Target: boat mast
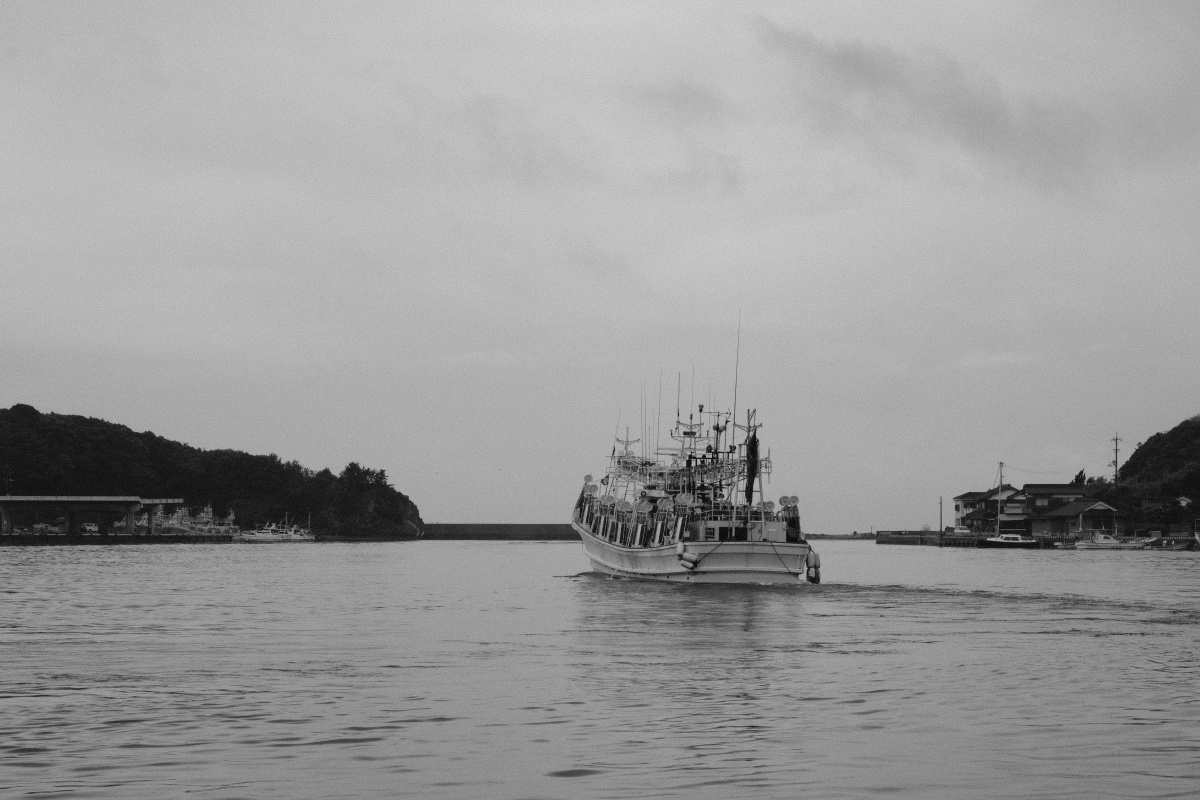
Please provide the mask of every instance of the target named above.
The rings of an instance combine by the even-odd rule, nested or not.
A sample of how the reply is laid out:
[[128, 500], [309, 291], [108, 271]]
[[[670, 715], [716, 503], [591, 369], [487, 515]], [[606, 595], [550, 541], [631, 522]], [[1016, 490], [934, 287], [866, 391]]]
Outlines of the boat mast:
[[655, 460], [657, 461], [661, 447], [661, 417], [662, 395], [663, 371], [660, 365], [660, 372], [658, 390], [657, 411], [654, 431], [655, 437]]
[[738, 376], [740, 361], [740, 340], [741, 318], [741, 312], [739, 308], [738, 319], [738, 324], [735, 357], [735, 377], [734, 386], [733, 407], [731, 417], [734, 422], [736, 432], [737, 406]]

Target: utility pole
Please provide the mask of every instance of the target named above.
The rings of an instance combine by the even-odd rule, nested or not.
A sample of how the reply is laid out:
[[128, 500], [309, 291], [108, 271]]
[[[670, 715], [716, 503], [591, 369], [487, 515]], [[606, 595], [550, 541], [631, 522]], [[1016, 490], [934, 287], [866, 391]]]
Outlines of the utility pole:
[[1000, 537], [1001, 527], [1001, 520], [1003, 497], [1003, 462], [999, 462], [999, 488], [997, 498], [997, 512], [996, 535]]
[[1119, 436], [1116, 433], [1111, 441], [1114, 443], [1114, 458], [1111, 464], [1113, 468], [1113, 482], [1114, 488], [1117, 484], [1118, 478], [1119, 450], [1119, 444], [1121, 440]]
[[943, 497], [939, 496], [939, 532], [944, 531], [943, 518]]

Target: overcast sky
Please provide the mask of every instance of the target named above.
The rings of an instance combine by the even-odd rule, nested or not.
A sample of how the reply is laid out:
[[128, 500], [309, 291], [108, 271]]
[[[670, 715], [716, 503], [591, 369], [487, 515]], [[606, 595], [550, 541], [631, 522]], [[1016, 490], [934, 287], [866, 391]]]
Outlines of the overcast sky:
[[71, 3], [4, 1], [0, 13], [0, 402], [97, 417], [206, 448], [236, 448], [339, 471], [349, 460], [385, 470], [429, 522], [565, 522], [585, 472], [602, 472], [614, 432], [657, 412], [662, 375], [663, 430], [675, 418], [676, 390], [721, 408], [731, 408], [740, 310], [739, 407], [756, 407], [775, 465], [768, 495], [798, 494], [805, 530], [830, 533], [937, 525], [939, 501], [987, 487], [1004, 460], [1009, 483], [1050, 482], [1107, 471], [1116, 432], [1125, 458], [1138, 442], [1200, 412], [1200, 9], [1192, 2], [616, 3]]

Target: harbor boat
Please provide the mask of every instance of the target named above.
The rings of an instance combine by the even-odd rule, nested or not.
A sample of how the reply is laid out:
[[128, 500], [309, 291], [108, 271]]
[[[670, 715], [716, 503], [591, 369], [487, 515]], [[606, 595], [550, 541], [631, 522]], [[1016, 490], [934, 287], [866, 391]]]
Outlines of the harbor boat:
[[290, 527], [277, 526], [272, 522], [263, 527], [252, 531], [243, 531], [234, 535], [233, 540], [238, 542], [249, 543], [272, 543], [306, 541], [314, 541], [315, 537], [311, 532], [294, 525]]
[[1173, 541], [1160, 538], [1152, 538], [1152, 541], [1146, 546], [1146, 550], [1174, 551], [1181, 551], [1193, 549], [1196, 543], [1191, 539], [1180, 541]]
[[1143, 539], [1128, 541], [1121, 541], [1105, 531], [1098, 530], [1091, 532], [1084, 532], [1084, 538], [1080, 538], [1076, 544], [1077, 549], [1133, 550], [1145, 549], [1149, 539]]
[[976, 547], [985, 548], [1028, 549], [1036, 549], [1041, 547], [1040, 543], [1034, 539], [1027, 539], [1017, 533], [1001, 533], [1000, 527], [1003, 514], [1003, 462], [999, 463], [999, 479], [997, 493], [996, 524], [995, 535], [978, 541]]
[[1027, 539], [1018, 534], [1011, 533], [1007, 533], [996, 536], [983, 539], [978, 542], [978, 547], [987, 548], [1040, 549], [1040, 543], [1035, 539]]
[[976, 541], [976, 547], [982, 547], [1012, 549], [1038, 549], [1043, 544], [1035, 539], [1027, 539], [1019, 534], [1000, 534], [1000, 522], [1004, 514], [1004, 462], [1000, 462], [1000, 480], [997, 484], [996, 493], [996, 535]]
[[273, 522], [258, 529], [246, 531], [242, 531], [234, 535], [234, 541], [246, 543], [274, 543], [288, 541], [287, 535], [285, 531], [277, 527]]
[[309, 529], [303, 528], [297, 525], [293, 525], [285, 531], [289, 541], [297, 542], [306, 541], [315, 541], [315, 535]]
[[762, 479], [771, 472], [770, 454], [761, 456], [754, 411], [748, 411], [745, 425], [737, 424], [731, 412], [706, 412], [701, 404], [698, 419], [691, 413], [685, 423], [678, 417], [670, 436], [675, 444], [664, 450], [645, 448], [638, 454], [631, 447], [639, 439], [616, 439], [605, 475], [597, 482], [586, 475], [571, 517], [593, 570], [615, 577], [685, 583], [819, 584], [820, 558], [801, 534], [797, 496], [782, 496], [778, 505], [763, 498]]

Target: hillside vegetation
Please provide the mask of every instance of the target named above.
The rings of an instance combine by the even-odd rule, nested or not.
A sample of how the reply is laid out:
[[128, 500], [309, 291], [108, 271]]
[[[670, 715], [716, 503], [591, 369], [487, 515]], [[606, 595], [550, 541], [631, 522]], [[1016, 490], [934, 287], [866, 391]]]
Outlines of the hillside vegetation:
[[415, 504], [391, 486], [384, 471], [365, 468], [351, 462], [338, 476], [327, 469], [312, 471], [293, 461], [285, 462], [275, 455], [254, 455], [234, 450], [202, 450], [146, 432], [135, 432], [125, 426], [82, 416], [41, 413], [28, 404], [0, 410], [0, 493], [22, 495], [121, 495], [154, 498], [181, 497], [193, 511], [209, 503], [220, 517], [233, 510], [237, 524], [244, 529], [289, 517], [304, 522], [311, 516], [314, 531], [324, 534], [386, 537], [419, 535], [424, 527]]
[[1135, 495], [1145, 497], [1167, 497], [1181, 495], [1200, 501], [1200, 414], [1182, 422], [1170, 430], [1156, 434], [1138, 446], [1119, 471], [1120, 480]]

